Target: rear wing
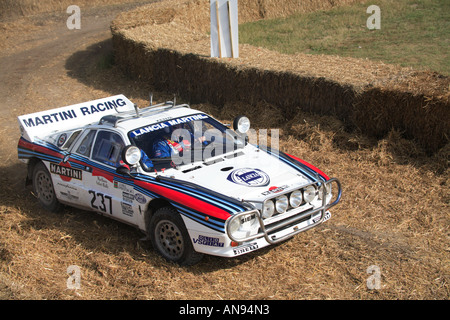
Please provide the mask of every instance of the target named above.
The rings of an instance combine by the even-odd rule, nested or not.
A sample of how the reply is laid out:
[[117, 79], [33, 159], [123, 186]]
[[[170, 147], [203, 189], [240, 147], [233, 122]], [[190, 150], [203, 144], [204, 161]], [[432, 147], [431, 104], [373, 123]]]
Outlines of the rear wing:
[[105, 98], [68, 106], [34, 113], [20, 116], [19, 115], [18, 120], [22, 137], [33, 143], [36, 138], [43, 138], [55, 132], [64, 131], [82, 127], [99, 121], [104, 116], [135, 110], [134, 105], [130, 100], [123, 95], [118, 95]]

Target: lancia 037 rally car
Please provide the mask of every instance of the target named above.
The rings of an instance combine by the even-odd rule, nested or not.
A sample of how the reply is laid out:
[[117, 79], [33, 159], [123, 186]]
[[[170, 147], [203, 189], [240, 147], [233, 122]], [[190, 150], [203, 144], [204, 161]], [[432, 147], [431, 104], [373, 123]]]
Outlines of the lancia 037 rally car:
[[238, 256], [279, 242], [319, 225], [330, 218], [329, 208], [337, 204], [342, 196], [339, 180], [327, 176], [321, 171], [295, 156], [249, 143], [246, 133], [250, 126], [248, 118], [241, 116], [236, 118], [231, 129], [207, 114], [169, 101], [140, 109], [122, 94], [93, 101], [25, 115], [18, 117], [21, 133], [18, 148], [18, 158], [28, 165], [27, 183], [32, 185], [35, 196], [46, 209], [56, 212], [63, 204], [96, 212], [134, 226], [144, 232], [151, 241], [154, 248], [166, 259], [185, 265], [195, 264], [205, 254], [227, 257]]

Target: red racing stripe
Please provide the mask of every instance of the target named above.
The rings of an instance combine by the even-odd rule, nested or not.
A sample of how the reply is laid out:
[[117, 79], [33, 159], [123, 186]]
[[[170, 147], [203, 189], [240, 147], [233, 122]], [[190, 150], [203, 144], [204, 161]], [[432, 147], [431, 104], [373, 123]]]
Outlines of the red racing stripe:
[[286, 155], [295, 160], [303, 164], [311, 169], [316, 172], [324, 178], [326, 179], [324, 180], [329, 180], [329, 177], [323, 172], [316, 167], [303, 160], [292, 155], [286, 153]]
[[19, 141], [18, 146], [27, 149], [32, 150], [30, 151], [41, 153], [60, 158], [62, 159], [63, 157], [60, 153], [52, 150], [41, 145], [30, 142], [20, 137]]
[[181, 192], [165, 187], [141, 181], [135, 181], [135, 184], [170, 200], [176, 202], [194, 210], [219, 219], [225, 220], [230, 217], [230, 213], [227, 212], [215, 206], [191, 196]]

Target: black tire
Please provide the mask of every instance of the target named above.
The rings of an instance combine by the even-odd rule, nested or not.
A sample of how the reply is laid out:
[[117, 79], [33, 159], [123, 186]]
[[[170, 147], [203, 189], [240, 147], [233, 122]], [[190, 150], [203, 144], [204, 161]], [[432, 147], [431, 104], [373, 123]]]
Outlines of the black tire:
[[195, 251], [183, 221], [179, 213], [174, 209], [170, 207], [164, 207], [157, 210], [153, 215], [150, 222], [148, 231], [153, 247], [166, 259], [184, 266], [197, 264], [202, 258], [204, 255]]
[[43, 163], [41, 161], [35, 165], [33, 172], [33, 190], [40, 204], [47, 210], [52, 212], [56, 212], [61, 209], [61, 205], [57, 198], [54, 190], [53, 183], [51, 176]]

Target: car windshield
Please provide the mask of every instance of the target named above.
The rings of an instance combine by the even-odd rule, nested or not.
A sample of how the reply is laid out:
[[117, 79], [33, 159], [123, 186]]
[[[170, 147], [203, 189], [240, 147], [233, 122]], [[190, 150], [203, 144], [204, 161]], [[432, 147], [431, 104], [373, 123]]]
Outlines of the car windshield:
[[144, 169], [148, 171], [161, 170], [165, 168], [175, 167], [199, 161], [206, 161], [210, 158], [229, 153], [244, 147], [245, 143], [236, 133], [217, 121], [203, 114], [196, 114], [147, 125], [133, 130], [128, 133], [131, 142], [141, 150], [141, 164]]

